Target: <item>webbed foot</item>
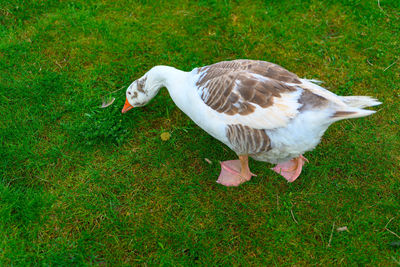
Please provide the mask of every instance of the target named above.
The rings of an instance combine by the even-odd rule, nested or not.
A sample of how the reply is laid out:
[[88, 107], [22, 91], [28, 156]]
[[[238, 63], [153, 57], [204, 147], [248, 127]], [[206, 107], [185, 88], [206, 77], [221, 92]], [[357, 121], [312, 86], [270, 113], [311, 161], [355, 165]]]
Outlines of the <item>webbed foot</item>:
[[250, 172], [248, 165], [247, 155], [245, 159], [244, 156], [240, 156], [240, 160], [233, 160], [221, 162], [221, 172], [218, 178], [217, 183], [227, 186], [238, 186], [243, 183], [250, 180], [252, 176], [257, 176]]
[[292, 182], [296, 180], [299, 176], [302, 170], [302, 168], [305, 162], [308, 161], [306, 158], [301, 155], [300, 156], [289, 161], [282, 163], [278, 164], [273, 168], [271, 169], [273, 170], [277, 173], [282, 175], [288, 182]]

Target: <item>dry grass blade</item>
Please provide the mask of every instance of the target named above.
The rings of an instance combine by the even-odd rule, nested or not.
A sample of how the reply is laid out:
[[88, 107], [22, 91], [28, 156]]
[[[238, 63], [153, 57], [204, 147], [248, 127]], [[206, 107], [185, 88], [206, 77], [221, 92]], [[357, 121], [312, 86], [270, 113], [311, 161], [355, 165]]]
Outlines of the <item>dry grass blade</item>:
[[393, 256], [391, 258], [394, 260], [397, 265], [400, 265], [400, 261], [396, 260]]
[[400, 239], [400, 236], [396, 233], [387, 228], [387, 227], [394, 218], [395, 220], [395, 217], [392, 217], [388, 222], [384, 228], [386, 230], [397, 237], [398, 238]]
[[335, 226], [335, 222], [333, 222], [332, 228], [330, 236], [327, 247], [331, 247], [331, 243], [333, 235], [334, 228]]
[[397, 63], [398, 59], [396, 60], [391, 64], [383, 70], [384, 72], [395, 64]]
[[293, 219], [296, 224], [299, 224], [297, 220], [296, 220], [292, 209], [290, 210], [291, 214], [291, 215]]

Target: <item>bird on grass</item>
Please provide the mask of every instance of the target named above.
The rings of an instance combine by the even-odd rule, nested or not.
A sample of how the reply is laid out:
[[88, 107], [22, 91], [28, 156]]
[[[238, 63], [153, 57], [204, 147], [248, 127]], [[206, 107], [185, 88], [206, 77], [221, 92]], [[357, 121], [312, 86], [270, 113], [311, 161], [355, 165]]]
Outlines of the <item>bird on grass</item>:
[[277, 164], [272, 170], [283, 176], [289, 182], [295, 181], [300, 174], [304, 164], [309, 161], [302, 154], [315, 148], [320, 141], [323, 134], [332, 123], [344, 119], [363, 117], [376, 112], [362, 108], [382, 104], [378, 100], [367, 96], [339, 96], [319, 86], [315, 80], [302, 79], [280, 66], [269, 62], [254, 60], [232, 60], [196, 68], [188, 73], [169, 66], [155, 66], [144, 75], [129, 86], [126, 92], [126, 101], [121, 113], [126, 112], [134, 107], [144, 106], [157, 94], [162, 87], [166, 87], [175, 104], [200, 127], [209, 134], [226, 145], [236, 153], [239, 159], [221, 162], [221, 172], [216, 182], [226, 186], [237, 186], [249, 180], [255, 175], [249, 170], [248, 157], [261, 161]]

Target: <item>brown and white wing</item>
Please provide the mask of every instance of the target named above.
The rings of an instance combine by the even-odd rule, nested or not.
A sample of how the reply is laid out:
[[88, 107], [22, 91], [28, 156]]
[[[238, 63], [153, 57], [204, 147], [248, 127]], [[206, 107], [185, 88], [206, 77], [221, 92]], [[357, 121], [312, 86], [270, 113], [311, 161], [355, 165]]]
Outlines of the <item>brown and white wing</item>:
[[[279, 70], [275, 70], [275, 75], [287, 78], [280, 78], [286, 81], [277, 80], [267, 76], [268, 68], [260, 68], [259, 62], [248, 61], [245, 65], [245, 61], [223, 63], [223, 62], [199, 69], [200, 76], [196, 83], [199, 95], [206, 105], [215, 111], [221, 119], [225, 120], [228, 125], [233, 124], [240, 124], [255, 129], [272, 129], [286, 126], [290, 120], [297, 115], [302, 104], [298, 101], [303, 90], [296, 85], [297, 76], [290, 75], [291, 73], [278, 66], [284, 71]], [[276, 66], [275, 64], [264, 62]], [[245, 69], [249, 66], [253, 68]], [[225, 68], [221, 67], [221, 63]]]
[[295, 74], [276, 64], [264, 61], [257, 60], [239, 59], [240, 60], [225, 61], [202, 67], [197, 69], [199, 73], [204, 74], [201, 79], [203, 82], [220, 76], [226, 74], [234, 72], [243, 71], [252, 73], [256, 74], [272, 79], [283, 82], [297, 84], [301, 84], [299, 77]]

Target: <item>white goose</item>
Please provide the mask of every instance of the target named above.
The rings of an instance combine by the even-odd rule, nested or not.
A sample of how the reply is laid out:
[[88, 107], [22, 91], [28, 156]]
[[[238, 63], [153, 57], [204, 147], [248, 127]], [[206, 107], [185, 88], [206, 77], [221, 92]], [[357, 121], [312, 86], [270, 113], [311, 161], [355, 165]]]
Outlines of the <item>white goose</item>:
[[132, 83], [126, 91], [126, 101], [122, 111], [124, 113], [132, 108], [146, 105], [158, 92], [160, 88], [166, 87], [175, 104], [201, 128], [236, 152], [240, 159], [221, 162], [221, 172], [217, 182], [227, 186], [237, 186], [253, 177], [248, 165], [248, 155], [256, 160], [277, 163], [273, 170], [292, 182], [300, 175], [305, 159], [302, 154], [313, 149], [320, 141], [323, 134], [330, 125], [338, 120], [368, 116], [376, 111], [362, 109], [362, 108], [382, 104], [375, 99], [365, 96], [338, 96], [307, 79], [302, 79], [278, 65], [264, 61], [246, 60], [232, 60], [194, 69], [190, 72], [184, 72], [168, 66], [155, 66], [142, 77]]

